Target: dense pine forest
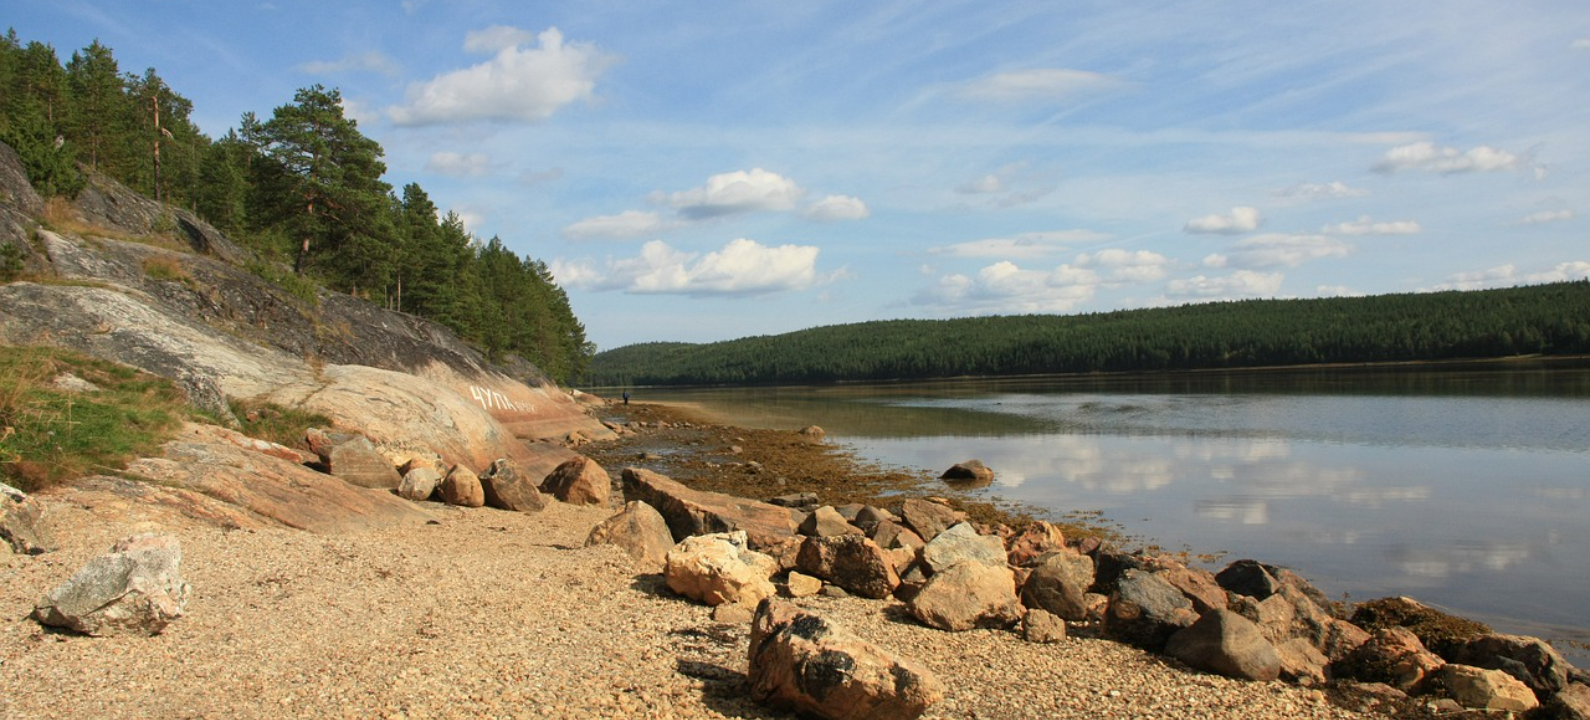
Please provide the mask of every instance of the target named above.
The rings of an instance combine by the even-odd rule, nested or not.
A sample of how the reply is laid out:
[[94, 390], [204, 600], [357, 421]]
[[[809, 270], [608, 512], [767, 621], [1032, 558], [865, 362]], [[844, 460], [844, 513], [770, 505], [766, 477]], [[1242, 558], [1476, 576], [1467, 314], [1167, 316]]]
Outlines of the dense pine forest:
[[527, 358], [556, 380], [567, 381], [583, 373], [593, 351], [564, 294], [543, 262], [517, 256], [497, 237], [484, 242], [471, 236], [456, 213], [442, 215], [424, 190], [412, 182], [398, 191], [385, 181], [384, 150], [345, 115], [339, 91], [317, 86], [302, 89], [265, 119], [248, 112], [223, 138], [208, 138], [189, 120], [193, 104], [164, 82], [152, 67], [141, 74], [121, 72], [112, 50], [96, 41], [62, 63], [53, 47], [37, 42], [22, 43], [13, 29], [0, 42], [0, 140], [18, 151], [31, 181], [44, 197], [74, 197], [85, 185], [89, 173], [101, 173], [155, 199], [189, 209], [260, 255], [257, 273], [301, 287], [307, 282], [441, 322], [498, 360], [510, 352]]
[[589, 380], [594, 385], [652, 385], [773, 384], [1106, 372], [1144, 372], [1314, 364], [1393, 362], [1590, 353], [1590, 280], [1503, 289], [1298, 300], [1252, 300], [1069, 316], [1038, 315], [866, 322], [708, 344], [652, 343], [619, 348], [596, 355]]

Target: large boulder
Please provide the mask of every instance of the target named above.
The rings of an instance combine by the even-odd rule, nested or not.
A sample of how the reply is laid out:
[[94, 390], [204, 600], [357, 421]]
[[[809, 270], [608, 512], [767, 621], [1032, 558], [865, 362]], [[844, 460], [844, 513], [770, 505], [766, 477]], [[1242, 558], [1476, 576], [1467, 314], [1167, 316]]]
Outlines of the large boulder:
[[1196, 622], [1172, 635], [1165, 647], [1165, 653], [1192, 667], [1239, 679], [1262, 681], [1276, 680], [1280, 675], [1281, 663], [1275, 648], [1255, 624], [1235, 612], [1219, 609], [1204, 614]]
[[777, 562], [768, 556], [749, 549], [745, 531], [691, 536], [675, 546], [665, 557], [664, 575], [669, 590], [712, 606], [735, 604], [750, 607], [777, 592], [770, 578], [778, 569]]
[[1006, 628], [1022, 620], [1023, 610], [1016, 595], [1014, 572], [1003, 564], [996, 566], [973, 562], [964, 562], [933, 574], [907, 604], [907, 610], [920, 621], [931, 627], [951, 631], [962, 631], [978, 628]]
[[901, 518], [903, 524], [910, 528], [925, 541], [930, 541], [944, 530], [967, 519], [966, 514], [941, 504], [917, 498], [903, 500], [897, 509], [892, 510]]
[[518, 512], [538, 512], [546, 508], [546, 499], [521, 467], [514, 461], [505, 458], [496, 460], [479, 477], [484, 504], [489, 507]]
[[1115, 591], [1111, 594], [1103, 625], [1103, 634], [1107, 637], [1154, 652], [1160, 651], [1172, 635], [1195, 622], [1197, 618], [1191, 603], [1178, 590], [1156, 574], [1139, 570], [1127, 570], [1116, 584]]
[[1063, 550], [1043, 554], [1033, 562], [1031, 572], [1023, 586], [1021, 594], [1022, 603], [1029, 608], [1040, 608], [1066, 620], [1079, 621], [1087, 619], [1089, 604], [1086, 596], [1094, 580], [1094, 563], [1091, 557]]
[[427, 501], [436, 491], [442, 480], [442, 476], [434, 467], [415, 467], [404, 474], [398, 489], [398, 494], [406, 499], [417, 502]]
[[851, 593], [865, 597], [879, 599], [890, 596], [901, 583], [891, 555], [869, 539], [859, 535], [839, 535], [827, 537], [809, 537], [802, 541], [796, 561], [796, 570], [822, 579]]
[[485, 506], [485, 493], [479, 476], [466, 465], [460, 464], [450, 469], [439, 485], [442, 500], [449, 505], [478, 508]]
[[1539, 695], [1544, 696], [1560, 692], [1569, 685], [1569, 674], [1572, 667], [1557, 651], [1544, 641], [1535, 637], [1489, 633], [1473, 637], [1447, 654], [1447, 659], [1451, 662], [1488, 669], [1502, 670], [1523, 682]]
[[1000, 567], [1004, 567], [1008, 563], [1003, 540], [999, 537], [979, 535], [971, 522], [961, 522], [947, 529], [928, 542], [922, 550], [922, 560], [934, 574], [964, 562], [971, 562]]
[[666, 520], [676, 540], [682, 540], [690, 536], [739, 530], [745, 532], [751, 547], [755, 549], [771, 548], [794, 536], [795, 524], [787, 509], [767, 503], [744, 499], [725, 494], [695, 490], [662, 475], [639, 468], [627, 468], [621, 473], [625, 501], [642, 501], [654, 507]]
[[972, 459], [953, 465], [941, 474], [940, 479], [955, 485], [977, 487], [991, 484], [994, 478], [994, 472], [978, 459]]
[[46, 509], [41, 501], [0, 482], [0, 535], [15, 553], [34, 555], [55, 551], [58, 546], [46, 514]]
[[816, 537], [828, 537], [840, 535], [865, 535], [862, 529], [852, 524], [837, 510], [831, 506], [825, 505], [817, 508], [813, 511], [802, 521], [797, 530], [801, 535]]
[[620, 547], [635, 560], [638, 567], [650, 572], [660, 572], [665, 565], [667, 554], [675, 545], [665, 520], [655, 509], [645, 503], [633, 501], [626, 504], [620, 512], [597, 524], [586, 538], [585, 545], [610, 544]]
[[544, 478], [540, 486], [540, 491], [551, 495], [560, 501], [568, 504], [606, 506], [611, 493], [611, 481], [605, 469], [588, 457], [578, 456], [562, 463]]
[[1493, 711], [1526, 712], [1539, 706], [1538, 698], [1523, 682], [1500, 670], [1486, 669], [1453, 663], [1442, 667], [1433, 675], [1433, 681], [1443, 695], [1456, 701], [1465, 708]]
[[863, 640], [820, 617], [784, 601], [769, 599], [759, 605], [752, 623], [749, 647], [748, 682], [754, 700], [807, 716], [835, 720], [914, 720], [945, 695], [946, 689], [921, 663], [895, 655]]
[[1332, 672], [1339, 677], [1349, 677], [1363, 682], [1382, 683], [1406, 692], [1421, 692], [1432, 673], [1447, 663], [1428, 649], [1412, 631], [1402, 627], [1392, 626], [1376, 630], [1367, 641], [1332, 665]]
[[402, 477], [392, 465], [365, 436], [354, 434], [336, 433], [322, 456], [330, 474], [354, 485], [375, 489], [398, 489], [402, 482]]
[[92, 560], [62, 584], [49, 592], [36, 606], [32, 616], [40, 623], [91, 635], [160, 634], [170, 622], [184, 615], [189, 589], [180, 572], [181, 549], [178, 541], [171, 536], [141, 535], [119, 540], [109, 552]]
[[868, 535], [883, 548], [892, 549], [905, 547], [910, 548], [919, 548], [925, 545], [925, 541], [914, 531], [892, 520], [879, 520]]
[[1564, 720], [1590, 720], [1590, 686], [1575, 682], [1570, 684], [1560, 692], [1552, 696], [1546, 703], [1548, 716]]

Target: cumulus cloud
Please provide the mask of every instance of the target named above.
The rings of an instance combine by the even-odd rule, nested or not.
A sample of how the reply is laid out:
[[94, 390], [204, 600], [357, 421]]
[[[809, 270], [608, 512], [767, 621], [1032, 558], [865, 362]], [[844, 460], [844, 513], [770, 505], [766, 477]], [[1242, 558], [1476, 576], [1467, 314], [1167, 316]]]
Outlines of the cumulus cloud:
[[1364, 235], [1394, 235], [1417, 234], [1422, 232], [1422, 228], [1418, 222], [1409, 220], [1382, 222], [1376, 222], [1366, 215], [1362, 215], [1357, 220], [1323, 227], [1321, 232], [1328, 234], [1351, 235], [1357, 236]]
[[1105, 249], [1095, 253], [1078, 255], [1075, 261], [1078, 267], [1101, 271], [1105, 280], [1116, 283], [1128, 283], [1132, 284], [1152, 282], [1161, 279], [1166, 275], [1171, 264], [1170, 259], [1161, 254], [1145, 250], [1131, 251], [1120, 249]]
[[583, 219], [567, 226], [561, 231], [564, 236], [573, 240], [634, 238], [654, 233], [666, 229], [666, 224], [657, 213], [638, 211], [626, 211], [615, 215], [599, 216]]
[[1277, 293], [1284, 278], [1282, 273], [1263, 273], [1246, 270], [1239, 270], [1229, 275], [1214, 277], [1199, 275], [1192, 278], [1173, 280], [1166, 284], [1166, 294], [1173, 299], [1194, 299], [1205, 300], [1262, 297], [1272, 297]]
[[1545, 210], [1532, 213], [1527, 215], [1520, 219], [1520, 224], [1537, 224], [1555, 222], [1568, 220], [1573, 218], [1574, 214], [1572, 210], [1564, 209], [1558, 210]]
[[466, 155], [454, 152], [443, 151], [431, 154], [424, 167], [426, 171], [454, 177], [481, 177], [491, 173], [491, 163], [489, 157], [483, 153], [474, 153]]
[[738, 171], [711, 176], [704, 187], [673, 193], [667, 200], [685, 218], [696, 220], [757, 211], [784, 211], [792, 209], [805, 193], [796, 183], [778, 174], [758, 168], [747, 171]]
[[870, 210], [863, 201], [855, 197], [839, 195], [829, 195], [813, 203], [807, 207], [804, 214], [809, 219], [821, 222], [827, 222], [864, 219], [870, 216]]
[[1262, 221], [1259, 212], [1256, 208], [1243, 206], [1233, 208], [1230, 214], [1225, 215], [1215, 214], [1189, 220], [1184, 227], [1184, 232], [1196, 234], [1240, 234], [1256, 230]]
[[967, 83], [961, 87], [958, 94], [965, 100], [1003, 102], [1008, 103], [1067, 99], [1080, 94], [1108, 88], [1118, 82], [1107, 75], [1082, 70], [1051, 68], [1035, 68], [993, 74]]
[[1302, 201], [1367, 197], [1372, 194], [1370, 190], [1351, 187], [1340, 181], [1334, 181], [1329, 183], [1302, 183], [1278, 190], [1274, 194], [1278, 197]]
[[352, 71], [368, 71], [390, 76], [400, 75], [401, 69], [396, 61], [380, 52], [372, 51], [360, 54], [352, 55], [333, 61], [311, 61], [298, 65], [297, 69], [310, 75], [326, 75]]
[[1249, 269], [1294, 268], [1310, 261], [1332, 257], [1342, 257], [1351, 253], [1353, 246], [1340, 240], [1322, 235], [1265, 234], [1242, 240], [1230, 246], [1224, 254], [1211, 256], [1203, 262], [1208, 267], [1232, 267]]
[[810, 288], [827, 280], [817, 273], [816, 264], [820, 248], [792, 244], [770, 247], [744, 238], [731, 241], [721, 249], [703, 255], [682, 251], [656, 240], [646, 243], [637, 257], [606, 260], [600, 268], [590, 261], [555, 261], [550, 268], [560, 284], [592, 291], [621, 291], [634, 294], [671, 294], [697, 297], [718, 296], [752, 296]]
[[495, 54], [503, 50], [514, 48], [526, 44], [535, 39], [535, 35], [529, 31], [509, 26], [495, 25], [483, 30], [466, 32], [464, 47], [465, 52], [480, 54]]
[[[616, 57], [603, 53], [590, 43], [565, 43], [561, 32], [552, 27], [537, 36], [538, 46], [528, 47], [521, 42], [501, 47], [490, 61], [439, 75], [429, 81], [409, 86], [404, 104], [389, 109], [389, 115], [398, 125], [424, 125], [476, 121], [541, 122], [572, 102], [592, 99], [597, 78], [616, 61]], [[469, 35], [465, 48], [479, 52], [513, 39], [510, 28], [497, 27]]]
[[952, 274], [940, 278], [937, 284], [924, 290], [913, 300], [914, 304], [938, 307], [953, 312], [967, 312], [977, 314], [1002, 313], [1042, 313], [1065, 312], [1092, 298], [1101, 281], [1092, 270], [1063, 264], [1050, 271], [1024, 269], [1009, 261], [1002, 261], [983, 268], [974, 275]]
[[1551, 268], [1532, 272], [1521, 272], [1513, 263], [1506, 264], [1481, 271], [1455, 274], [1449, 277], [1448, 281], [1434, 286], [1432, 290], [1466, 290], [1578, 280], [1583, 280], [1590, 276], [1590, 261], [1571, 261], [1558, 264]]
[[1374, 172], [1390, 175], [1403, 171], [1421, 171], [1442, 174], [1457, 174], [1475, 172], [1490, 172], [1516, 170], [1523, 166], [1523, 159], [1512, 153], [1487, 146], [1480, 146], [1464, 151], [1449, 147], [1439, 147], [1427, 140], [1393, 148], [1371, 167]]
[[1041, 257], [1063, 252], [1073, 243], [1094, 242], [1107, 239], [1110, 235], [1089, 230], [1076, 229], [1074, 230], [1021, 233], [1011, 237], [988, 238], [945, 246], [930, 248], [929, 253], [965, 257], [990, 257], [1023, 259]]

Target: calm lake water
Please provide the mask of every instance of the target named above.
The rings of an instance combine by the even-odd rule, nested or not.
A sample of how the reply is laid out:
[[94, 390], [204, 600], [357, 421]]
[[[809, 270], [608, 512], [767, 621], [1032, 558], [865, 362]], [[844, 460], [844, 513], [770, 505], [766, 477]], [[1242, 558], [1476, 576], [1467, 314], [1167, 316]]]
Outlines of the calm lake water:
[[[1173, 550], [1224, 553], [1212, 570], [1243, 557], [1294, 568], [1331, 596], [1359, 600], [1406, 594], [1510, 632], [1590, 642], [1590, 369], [1543, 368], [1500, 371], [1385, 372], [1341, 371], [1090, 379], [1034, 379], [870, 386], [687, 390], [639, 389], [635, 399], [693, 402], [727, 422], [744, 426], [793, 429], [816, 423], [866, 459], [938, 472], [961, 460], [979, 458], [996, 472], [996, 482], [978, 493], [1064, 512], [1099, 511], [1128, 535]], [[1573, 660], [1586, 665], [1586, 653], [1573, 651]]]

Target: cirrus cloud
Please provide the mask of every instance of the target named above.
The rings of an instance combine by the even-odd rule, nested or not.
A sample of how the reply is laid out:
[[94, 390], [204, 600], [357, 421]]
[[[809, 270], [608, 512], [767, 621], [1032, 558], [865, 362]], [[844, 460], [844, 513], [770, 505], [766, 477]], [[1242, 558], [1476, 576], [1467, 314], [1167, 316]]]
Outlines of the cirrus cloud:
[[597, 78], [618, 60], [588, 43], [566, 43], [560, 30], [551, 27], [537, 36], [537, 47], [523, 47], [529, 33], [499, 26], [466, 37], [466, 49], [473, 51], [498, 49], [491, 60], [463, 69], [441, 74], [429, 81], [409, 86], [404, 103], [387, 110], [395, 124], [413, 126], [479, 121], [541, 122], [571, 103], [592, 99]]
[[1422, 227], [1418, 222], [1409, 220], [1382, 222], [1375, 222], [1369, 216], [1363, 215], [1356, 220], [1323, 227], [1321, 232], [1328, 234], [1351, 235], [1393, 235], [1418, 234], [1422, 232]]
[[1340, 181], [1333, 181], [1329, 183], [1301, 183], [1275, 191], [1274, 196], [1301, 201], [1313, 201], [1317, 200], [1367, 197], [1373, 194], [1367, 189], [1351, 187]]
[[1082, 229], [1071, 230], [1021, 233], [1010, 237], [988, 238], [945, 246], [929, 248], [928, 253], [965, 257], [1033, 258], [1056, 254], [1065, 251], [1072, 243], [1095, 242], [1109, 238], [1108, 234]]
[[1059, 68], [1034, 68], [993, 74], [967, 83], [960, 88], [958, 95], [966, 100], [1011, 103], [1065, 99], [1081, 94], [1111, 87], [1119, 82], [1109, 76], [1094, 72]]
[[667, 294], [697, 297], [762, 295], [813, 287], [827, 280], [815, 270], [820, 248], [789, 244], [770, 248], [747, 238], [732, 240], [721, 249], [704, 254], [681, 251], [657, 239], [646, 243], [637, 257], [617, 259], [609, 258], [599, 267], [591, 261], [554, 261], [550, 268], [560, 284], [591, 291], [621, 291], [633, 294]]

